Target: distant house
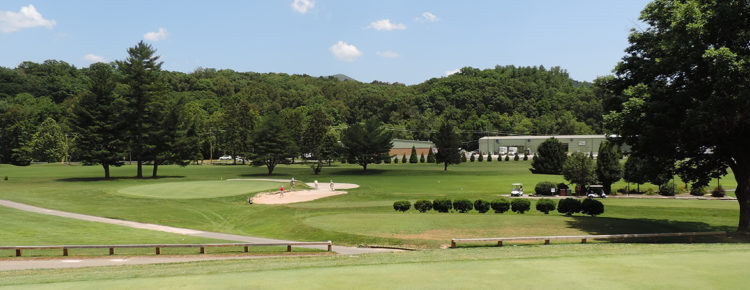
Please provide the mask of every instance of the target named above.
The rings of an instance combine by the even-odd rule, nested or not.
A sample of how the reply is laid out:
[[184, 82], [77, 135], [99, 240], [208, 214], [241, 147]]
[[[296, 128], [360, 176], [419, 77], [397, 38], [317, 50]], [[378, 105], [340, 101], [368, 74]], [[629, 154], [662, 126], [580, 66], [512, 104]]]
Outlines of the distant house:
[[430, 148], [435, 148], [434, 142], [429, 141], [411, 140], [397, 139], [392, 139], [393, 148], [389, 151], [391, 156], [398, 156], [400, 157], [404, 155], [410, 156], [412, 147], [413, 146], [415, 147], [417, 152], [417, 156], [424, 154], [426, 157]]
[[[483, 137], [479, 139], [479, 152], [504, 155], [509, 153], [512, 155], [516, 153], [521, 154], [534, 154], [541, 143], [548, 139], [553, 137], [560, 141], [566, 149], [569, 154], [580, 152], [596, 156], [601, 143], [606, 140], [607, 135], [558, 135], [554, 136], [493, 136]], [[628, 147], [624, 146], [622, 151], [628, 151]]]

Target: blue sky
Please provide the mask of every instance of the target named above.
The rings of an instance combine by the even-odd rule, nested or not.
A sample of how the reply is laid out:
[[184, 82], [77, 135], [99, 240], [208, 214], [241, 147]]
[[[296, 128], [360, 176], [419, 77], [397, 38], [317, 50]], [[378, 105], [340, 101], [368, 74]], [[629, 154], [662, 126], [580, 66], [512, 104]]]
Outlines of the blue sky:
[[342, 1], [322, 0], [230, 1], [82, 1], [26, 1], [4, 0], [0, 4], [0, 66], [15, 67], [23, 61], [41, 62], [47, 59], [62, 60], [83, 68], [98, 60], [111, 61], [125, 58], [127, 48], [143, 40], [154, 46], [164, 62], [163, 69], [190, 72], [199, 67], [259, 72], [280, 72], [292, 74], [327, 75], [342, 73], [366, 83], [375, 80], [413, 84], [445, 75], [462, 67], [491, 68], [497, 65], [530, 65], [559, 66], [567, 70], [574, 80], [588, 81], [609, 73], [624, 53], [630, 28], [644, 25], [638, 22], [639, 13], [648, 2], [644, 0], [592, 1]]

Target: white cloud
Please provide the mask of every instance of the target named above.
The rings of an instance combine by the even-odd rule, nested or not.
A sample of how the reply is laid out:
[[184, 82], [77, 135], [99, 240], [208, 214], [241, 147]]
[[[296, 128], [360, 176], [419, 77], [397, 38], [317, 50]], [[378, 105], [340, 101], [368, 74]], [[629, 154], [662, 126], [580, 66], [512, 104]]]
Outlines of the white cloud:
[[456, 73], [460, 72], [460, 69], [453, 69], [455, 70], [451, 70], [445, 71], [445, 75], [448, 76], [449, 76]]
[[315, 2], [312, 0], [294, 0], [291, 6], [292, 6], [293, 10], [294, 10], [302, 14], [306, 14], [310, 9], [314, 8]]
[[330, 52], [338, 59], [342, 61], [352, 62], [356, 60], [362, 53], [356, 46], [348, 44], [342, 41], [338, 41], [337, 43], [328, 48]]
[[440, 20], [437, 16], [429, 12], [423, 12], [420, 17], [417, 17], [416, 20], [420, 22], [436, 22]]
[[384, 31], [397, 30], [395, 29], [401, 30], [405, 30], [406, 28], [405, 24], [399, 23], [397, 24], [391, 23], [389, 19], [383, 19], [381, 20], [375, 21], [371, 23], [370, 24], [367, 28], [371, 28], [379, 31], [386, 30]]
[[148, 32], [143, 36], [145, 40], [154, 41], [158, 41], [162, 40], [166, 38], [168, 34], [166, 29], [162, 28], [159, 28], [157, 32]]
[[34, 6], [30, 4], [30, 5], [21, 8], [19, 12], [4, 11], [0, 11], [0, 31], [4, 33], [10, 33], [24, 28], [43, 27], [50, 29], [56, 24], [55, 20], [44, 19], [42, 15], [36, 10]]
[[88, 54], [83, 57], [83, 58], [91, 63], [106, 62], [105, 58], [104, 57], [92, 54]]
[[401, 56], [396, 52], [392, 51], [385, 51], [381, 52], [380, 51], [376, 52], [377, 55], [385, 58], [397, 58]]

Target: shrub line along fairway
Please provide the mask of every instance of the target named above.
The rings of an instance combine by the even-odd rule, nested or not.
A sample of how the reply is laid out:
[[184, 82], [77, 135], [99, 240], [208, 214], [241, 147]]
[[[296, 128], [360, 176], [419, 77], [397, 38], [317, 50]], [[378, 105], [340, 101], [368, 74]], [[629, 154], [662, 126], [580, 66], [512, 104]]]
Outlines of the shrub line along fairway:
[[[292, 241], [254, 237], [197, 230], [166, 226], [113, 219], [81, 214], [67, 212], [42, 208], [15, 202], [4, 200], [0, 200], [0, 205], [21, 210], [38, 213], [68, 218], [125, 226], [134, 228], [145, 229], [208, 238], [253, 243], [287, 243]], [[367, 253], [390, 252], [396, 250], [388, 249], [360, 248], [340, 246], [333, 246], [333, 251], [342, 254], [362, 254]], [[327, 246], [304, 246], [308, 248], [327, 250]]]

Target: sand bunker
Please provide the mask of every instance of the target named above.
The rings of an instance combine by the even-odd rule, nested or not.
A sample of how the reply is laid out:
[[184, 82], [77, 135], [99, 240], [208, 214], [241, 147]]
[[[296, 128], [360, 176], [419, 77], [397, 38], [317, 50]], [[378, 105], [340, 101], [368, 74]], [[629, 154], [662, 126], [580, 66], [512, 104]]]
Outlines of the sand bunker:
[[323, 182], [319, 182], [317, 190], [314, 183], [306, 183], [306, 185], [314, 189], [287, 191], [285, 187], [289, 184], [290, 180], [278, 179], [231, 179], [234, 180], [253, 180], [274, 181], [284, 183], [285, 189], [283, 196], [281, 195], [279, 191], [259, 193], [252, 198], [253, 203], [260, 204], [285, 204], [310, 201], [331, 196], [345, 194], [348, 192], [341, 190], [358, 188], [360, 185], [348, 183], [334, 183], [334, 190], [330, 190], [330, 183]]

